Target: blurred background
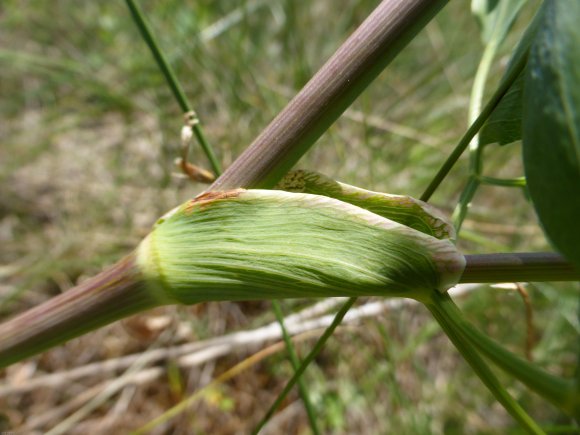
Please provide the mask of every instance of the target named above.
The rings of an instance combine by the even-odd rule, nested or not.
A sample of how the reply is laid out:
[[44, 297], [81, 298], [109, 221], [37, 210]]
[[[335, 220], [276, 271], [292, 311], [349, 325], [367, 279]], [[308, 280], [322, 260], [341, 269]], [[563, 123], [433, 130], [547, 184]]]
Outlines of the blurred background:
[[[0, 5], [0, 321], [71, 288], [132, 250], [159, 216], [205, 188], [183, 177], [173, 163], [179, 152], [182, 114], [122, 2], [4, 0]], [[232, 348], [193, 363], [173, 354], [169, 349], [271, 324], [275, 318], [269, 302], [213, 303], [153, 310], [91, 333], [39, 356], [0, 371], [0, 430], [42, 434], [55, 427], [63, 433], [123, 433], [141, 426], [197, 392], [188, 410], [158, 426], [152, 433], [247, 433], [257, 424], [293, 372], [282, 346], [223, 383], [207, 384], [248, 357], [279, 340]], [[207, 137], [226, 168], [373, 9], [377, 2], [365, 0], [142, 1], [142, 6], [161, 45], [200, 118]], [[422, 307], [406, 306], [357, 320], [340, 328], [304, 376], [323, 433], [519, 433], [512, 420], [479, 381]], [[479, 29], [467, 2], [451, 2], [415, 39], [298, 164], [342, 181], [372, 190], [419, 196], [467, 127], [467, 111], [473, 78], [483, 49]], [[477, 193], [460, 236], [459, 247], [466, 253], [549, 250], [530, 203], [520, 189], [482, 187]], [[580, 329], [577, 317], [577, 283], [527, 285], [534, 315], [532, 360], [558, 374], [571, 375], [575, 369]], [[524, 305], [518, 291], [481, 286], [457, 300], [472, 322], [522, 356], [528, 334]], [[557, 410], [507, 377], [501, 377], [511, 392], [541, 424], [556, 429], [571, 422]], [[518, 143], [503, 147], [492, 145], [485, 149], [485, 175], [500, 177], [523, 176]], [[306, 414], [296, 391], [291, 394], [264, 433], [311, 433]], [[529, 0], [495, 61], [486, 91], [489, 96], [500, 79], [511, 50], [539, 2]], [[465, 185], [468, 168], [464, 158], [431, 201], [450, 216]], [[320, 301], [296, 300], [282, 303], [286, 316]], [[301, 336], [296, 345], [301, 357], [310, 350], [318, 335]], [[154, 349], [161, 353], [153, 363], [127, 358]], [[194, 146], [190, 161], [204, 168], [210, 167], [199, 148]], [[115, 390], [110, 385], [129, 370], [135, 376]], [[358, 305], [375, 301], [366, 297]]]

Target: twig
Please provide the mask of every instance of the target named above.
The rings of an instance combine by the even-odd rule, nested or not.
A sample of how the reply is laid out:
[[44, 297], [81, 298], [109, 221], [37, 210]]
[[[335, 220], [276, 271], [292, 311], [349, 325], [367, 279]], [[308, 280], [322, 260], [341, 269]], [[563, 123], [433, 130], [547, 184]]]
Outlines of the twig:
[[525, 355], [528, 360], [532, 362], [532, 351], [535, 341], [535, 337], [533, 321], [533, 310], [530, 298], [528, 293], [524, 286], [520, 283], [515, 283], [516, 289], [520, 295], [524, 303], [526, 315], [526, 332]]
[[[176, 359], [179, 365], [186, 367], [196, 366], [239, 349], [244, 349], [251, 345], [258, 345], [267, 341], [281, 339], [281, 331], [278, 322], [273, 322], [264, 326], [251, 330], [240, 331], [222, 336], [183, 345], [149, 350], [143, 353], [130, 355], [104, 361], [89, 364], [64, 371], [40, 376], [31, 379], [24, 384], [14, 385], [6, 384], [0, 386], [0, 397], [26, 393], [41, 388], [57, 388], [63, 385], [86, 377], [103, 376], [126, 369], [142, 357], [147, 366], [169, 358]], [[290, 335], [310, 331], [328, 326], [332, 322], [333, 315], [319, 316], [323, 313], [343, 302], [344, 298], [334, 298], [323, 301], [285, 318], [284, 321]], [[406, 299], [390, 299], [371, 302], [355, 308], [346, 315], [344, 322], [351, 323], [364, 318], [374, 317], [390, 309], [395, 309], [414, 304], [414, 300]], [[451, 290], [455, 296], [463, 294], [480, 286], [465, 283]]]
[[[279, 338], [279, 326], [276, 321], [262, 327], [252, 330], [240, 331], [222, 336], [183, 345], [160, 349], [152, 349], [139, 354], [129, 355], [101, 362], [92, 363], [65, 371], [50, 374], [35, 378], [23, 385], [0, 385], [0, 397], [12, 394], [24, 393], [38, 388], [47, 387], [56, 388], [65, 383], [90, 376], [104, 376], [111, 373], [126, 369], [143, 356], [149, 365], [168, 358], [177, 358], [189, 354], [198, 355], [206, 349], [213, 349], [226, 345], [234, 349], [271, 339]], [[290, 331], [297, 331], [298, 326], [308, 319], [318, 316], [330, 310], [346, 298], [329, 298], [290, 316], [285, 319], [285, 324], [290, 326]]]
[[131, 379], [139, 373], [146, 366], [146, 359], [142, 357], [137, 360], [129, 369], [129, 370], [120, 377], [111, 381], [101, 391], [82, 407], [74, 413], [63, 420], [56, 426], [46, 433], [46, 435], [59, 435], [69, 432], [69, 429], [105, 402], [128, 384], [131, 383]]

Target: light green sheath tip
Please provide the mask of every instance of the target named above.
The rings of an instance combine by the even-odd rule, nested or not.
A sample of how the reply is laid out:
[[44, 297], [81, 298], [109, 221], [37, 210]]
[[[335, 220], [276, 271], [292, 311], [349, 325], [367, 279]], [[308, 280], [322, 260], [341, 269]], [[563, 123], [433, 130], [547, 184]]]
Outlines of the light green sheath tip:
[[434, 288], [444, 291], [457, 282], [463, 271], [464, 259], [450, 240], [437, 238], [398, 223], [356, 205], [327, 196], [271, 190], [248, 190], [238, 189], [224, 192], [210, 192], [184, 204], [161, 219], [152, 232], [138, 248], [138, 263], [150, 282], [171, 302], [188, 304], [213, 300], [240, 300], [309, 297], [354, 296], [372, 295], [409, 297], [419, 299]]
[[416, 230], [440, 239], [448, 239], [455, 240], [456, 234], [455, 229], [439, 210], [424, 202], [408, 196], [397, 195], [371, 191], [363, 189], [336, 181], [322, 174], [311, 171], [301, 170], [296, 170], [288, 173], [276, 187], [277, 189], [294, 192], [316, 194], [331, 197], [357, 206]]

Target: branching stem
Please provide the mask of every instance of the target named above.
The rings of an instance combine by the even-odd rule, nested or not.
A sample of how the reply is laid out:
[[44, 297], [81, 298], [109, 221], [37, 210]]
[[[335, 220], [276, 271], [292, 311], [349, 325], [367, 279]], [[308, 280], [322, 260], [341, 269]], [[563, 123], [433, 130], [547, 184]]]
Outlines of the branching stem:
[[468, 342], [475, 347], [498, 366], [539, 394], [543, 397], [571, 415], [578, 416], [580, 409], [580, 391], [575, 379], [568, 380], [551, 374], [543, 370], [534, 364], [512, 353], [481, 332], [466, 320], [449, 295], [433, 292], [432, 297], [432, 303], [427, 306], [432, 311], [437, 311], [439, 316], [444, 317], [450, 328], [460, 335]]
[[[464, 336], [451, 317], [438, 300], [425, 304], [429, 310], [458, 350], [494, 396], [504, 407], [529, 433], [536, 434], [543, 434], [544, 432], [535, 422], [508, 393], [482, 358], [475, 349], [473, 344]], [[433, 292], [436, 296], [437, 292]]]
[[502, 82], [489, 101], [484, 107], [480, 114], [470, 126], [440, 169], [420, 198], [422, 201], [428, 201], [471, 142], [472, 140], [480, 130], [491, 114], [498, 105], [503, 97], [524, 68], [527, 62], [527, 56], [521, 56], [516, 63], [510, 73]]
[[[162, 295], [154, 295], [147, 287], [134, 263], [132, 255], [72, 289], [38, 306], [15, 317], [0, 325], [0, 367], [6, 366], [23, 359], [41, 352], [67, 340], [134, 313], [172, 302], [163, 299]], [[580, 280], [580, 274], [559, 255], [551, 253], [533, 253], [528, 254], [489, 254], [466, 256], [467, 266], [460, 281], [464, 283], [511, 281], [529, 281]], [[346, 296], [343, 294], [329, 294], [328, 296]]]

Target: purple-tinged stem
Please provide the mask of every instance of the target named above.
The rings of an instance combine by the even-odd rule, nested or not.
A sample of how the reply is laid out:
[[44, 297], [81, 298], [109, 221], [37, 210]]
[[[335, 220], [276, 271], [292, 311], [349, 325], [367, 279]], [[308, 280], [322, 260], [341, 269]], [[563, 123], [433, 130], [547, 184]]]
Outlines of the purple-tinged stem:
[[372, 82], [425, 25], [447, 4], [449, 0], [384, 0], [337, 50], [304, 87], [270, 123], [254, 141], [212, 185], [209, 190], [223, 190], [240, 187], [249, 188], [271, 188], [302, 156], [331, 125]]
[[[135, 255], [131, 254], [103, 272], [68, 291], [50, 300], [15, 317], [0, 325], [0, 368], [41, 352], [67, 340], [138, 312], [168, 303], [160, 296], [156, 297], [147, 286], [135, 263]], [[515, 253], [511, 254], [466, 255], [466, 268], [460, 280], [463, 283], [472, 283], [530, 281], [573, 281], [580, 280], [580, 274], [560, 255], [553, 253]], [[345, 296], [342, 294], [329, 294], [328, 296]], [[208, 301], [212, 299], [209, 293]]]
[[83, 282], [74, 288], [15, 317], [0, 325], [0, 368], [43, 351], [72, 338], [135, 313], [161, 305], [147, 290], [141, 274], [135, 264], [134, 254], [131, 254], [99, 274]]
[[580, 279], [580, 272], [561, 255], [551, 252], [538, 252], [536, 253], [503, 253], [472, 255], [466, 255], [466, 266], [463, 274], [459, 283], [483, 283], [516, 282], [576, 281]]

